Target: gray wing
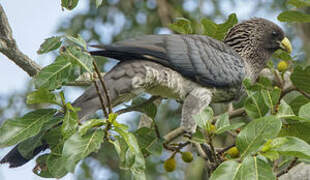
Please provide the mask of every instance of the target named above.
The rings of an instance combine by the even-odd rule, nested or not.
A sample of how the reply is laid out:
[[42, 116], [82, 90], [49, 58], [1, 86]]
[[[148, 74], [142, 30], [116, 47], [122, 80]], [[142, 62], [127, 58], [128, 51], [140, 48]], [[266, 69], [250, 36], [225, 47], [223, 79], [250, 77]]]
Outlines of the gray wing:
[[133, 39], [119, 42], [111, 45], [103, 46], [94, 46], [102, 49], [103, 50], [90, 52], [92, 55], [96, 55], [114, 58], [123, 61], [133, 60], [136, 59], [147, 60], [160, 63], [177, 71], [186, 77], [195, 81], [204, 86], [225, 87], [237, 86], [241, 84], [243, 79], [245, 76], [245, 69], [243, 60], [234, 50], [222, 42], [218, 41], [206, 36], [196, 35], [146, 35], [148, 36], [143, 36]]

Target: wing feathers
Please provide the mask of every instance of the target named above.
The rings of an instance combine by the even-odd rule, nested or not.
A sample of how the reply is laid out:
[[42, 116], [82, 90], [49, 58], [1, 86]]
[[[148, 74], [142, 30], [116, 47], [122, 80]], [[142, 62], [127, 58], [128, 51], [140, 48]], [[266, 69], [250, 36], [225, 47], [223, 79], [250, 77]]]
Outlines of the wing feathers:
[[241, 57], [231, 48], [222, 42], [213, 39], [206, 36], [194, 35], [147, 35], [134, 39], [128, 40], [105, 46], [96, 46], [103, 50], [90, 52], [91, 54], [113, 58], [123, 61], [132, 60], [148, 60], [162, 64], [175, 70], [187, 77], [205, 86], [226, 87], [240, 85], [245, 75], [244, 63]]

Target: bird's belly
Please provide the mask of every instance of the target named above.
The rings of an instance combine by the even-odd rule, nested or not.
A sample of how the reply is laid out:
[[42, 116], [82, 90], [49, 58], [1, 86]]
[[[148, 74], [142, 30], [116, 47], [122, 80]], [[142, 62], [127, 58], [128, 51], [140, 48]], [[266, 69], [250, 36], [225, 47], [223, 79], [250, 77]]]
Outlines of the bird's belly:
[[157, 95], [166, 98], [170, 98], [178, 100], [183, 101], [189, 93], [195, 89], [200, 88], [205, 88], [209, 90], [212, 94], [212, 102], [225, 102], [230, 101], [236, 99], [237, 94], [239, 94], [240, 87], [238, 88], [228, 87], [230, 88], [225, 88], [205, 87], [183, 76], [179, 73], [171, 69], [156, 63], [146, 61], [143, 65], [144, 65], [145, 72], [143, 76], [135, 76], [132, 81], [132, 87], [136, 90], [135, 94], [140, 94], [141, 92], [145, 92], [149, 93], [153, 95]]

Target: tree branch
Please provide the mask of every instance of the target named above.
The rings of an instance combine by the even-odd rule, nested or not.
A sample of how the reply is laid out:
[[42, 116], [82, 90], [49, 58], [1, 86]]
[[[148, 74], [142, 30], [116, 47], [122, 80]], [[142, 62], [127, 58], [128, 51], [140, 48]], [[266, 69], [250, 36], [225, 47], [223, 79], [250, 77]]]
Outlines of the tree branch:
[[279, 177], [289, 172], [290, 168], [291, 169], [296, 165], [297, 165], [298, 158], [294, 158], [287, 168], [286, 168], [278, 173], [277, 176], [278, 177]]
[[101, 85], [104, 91], [106, 100], [107, 100], [107, 104], [109, 112], [108, 112], [109, 114], [112, 113], [112, 106], [111, 99], [109, 95], [109, 93], [105, 84], [102, 76], [101, 75], [100, 71], [95, 61], [93, 61], [93, 65], [96, 72], [101, 83]]
[[164, 0], [158, 0], [156, 1], [157, 3], [157, 13], [161, 22], [162, 25], [166, 27], [172, 22], [171, 19], [169, 8], [170, 4]]
[[40, 65], [39, 65], [24, 54], [18, 49], [16, 42], [12, 35], [12, 30], [9, 24], [7, 17], [1, 4], [0, 5], [0, 52], [10, 59], [11, 60], [31, 76], [33, 76], [37, 74], [40, 70], [41, 69]]

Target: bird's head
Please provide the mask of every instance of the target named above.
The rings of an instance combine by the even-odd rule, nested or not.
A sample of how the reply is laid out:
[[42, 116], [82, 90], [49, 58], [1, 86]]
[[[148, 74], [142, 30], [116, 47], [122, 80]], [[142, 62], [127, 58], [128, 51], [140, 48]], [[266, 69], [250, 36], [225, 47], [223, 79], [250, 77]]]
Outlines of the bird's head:
[[291, 53], [292, 49], [291, 43], [285, 36], [283, 30], [279, 26], [272, 22], [268, 20], [261, 18], [254, 18], [249, 20], [241, 22], [230, 29], [225, 38], [224, 42], [233, 48], [237, 52], [247, 61], [251, 61], [250, 64], [260, 64], [260, 66], [264, 66], [267, 61], [274, 52], [279, 49], [283, 49], [289, 53]]

